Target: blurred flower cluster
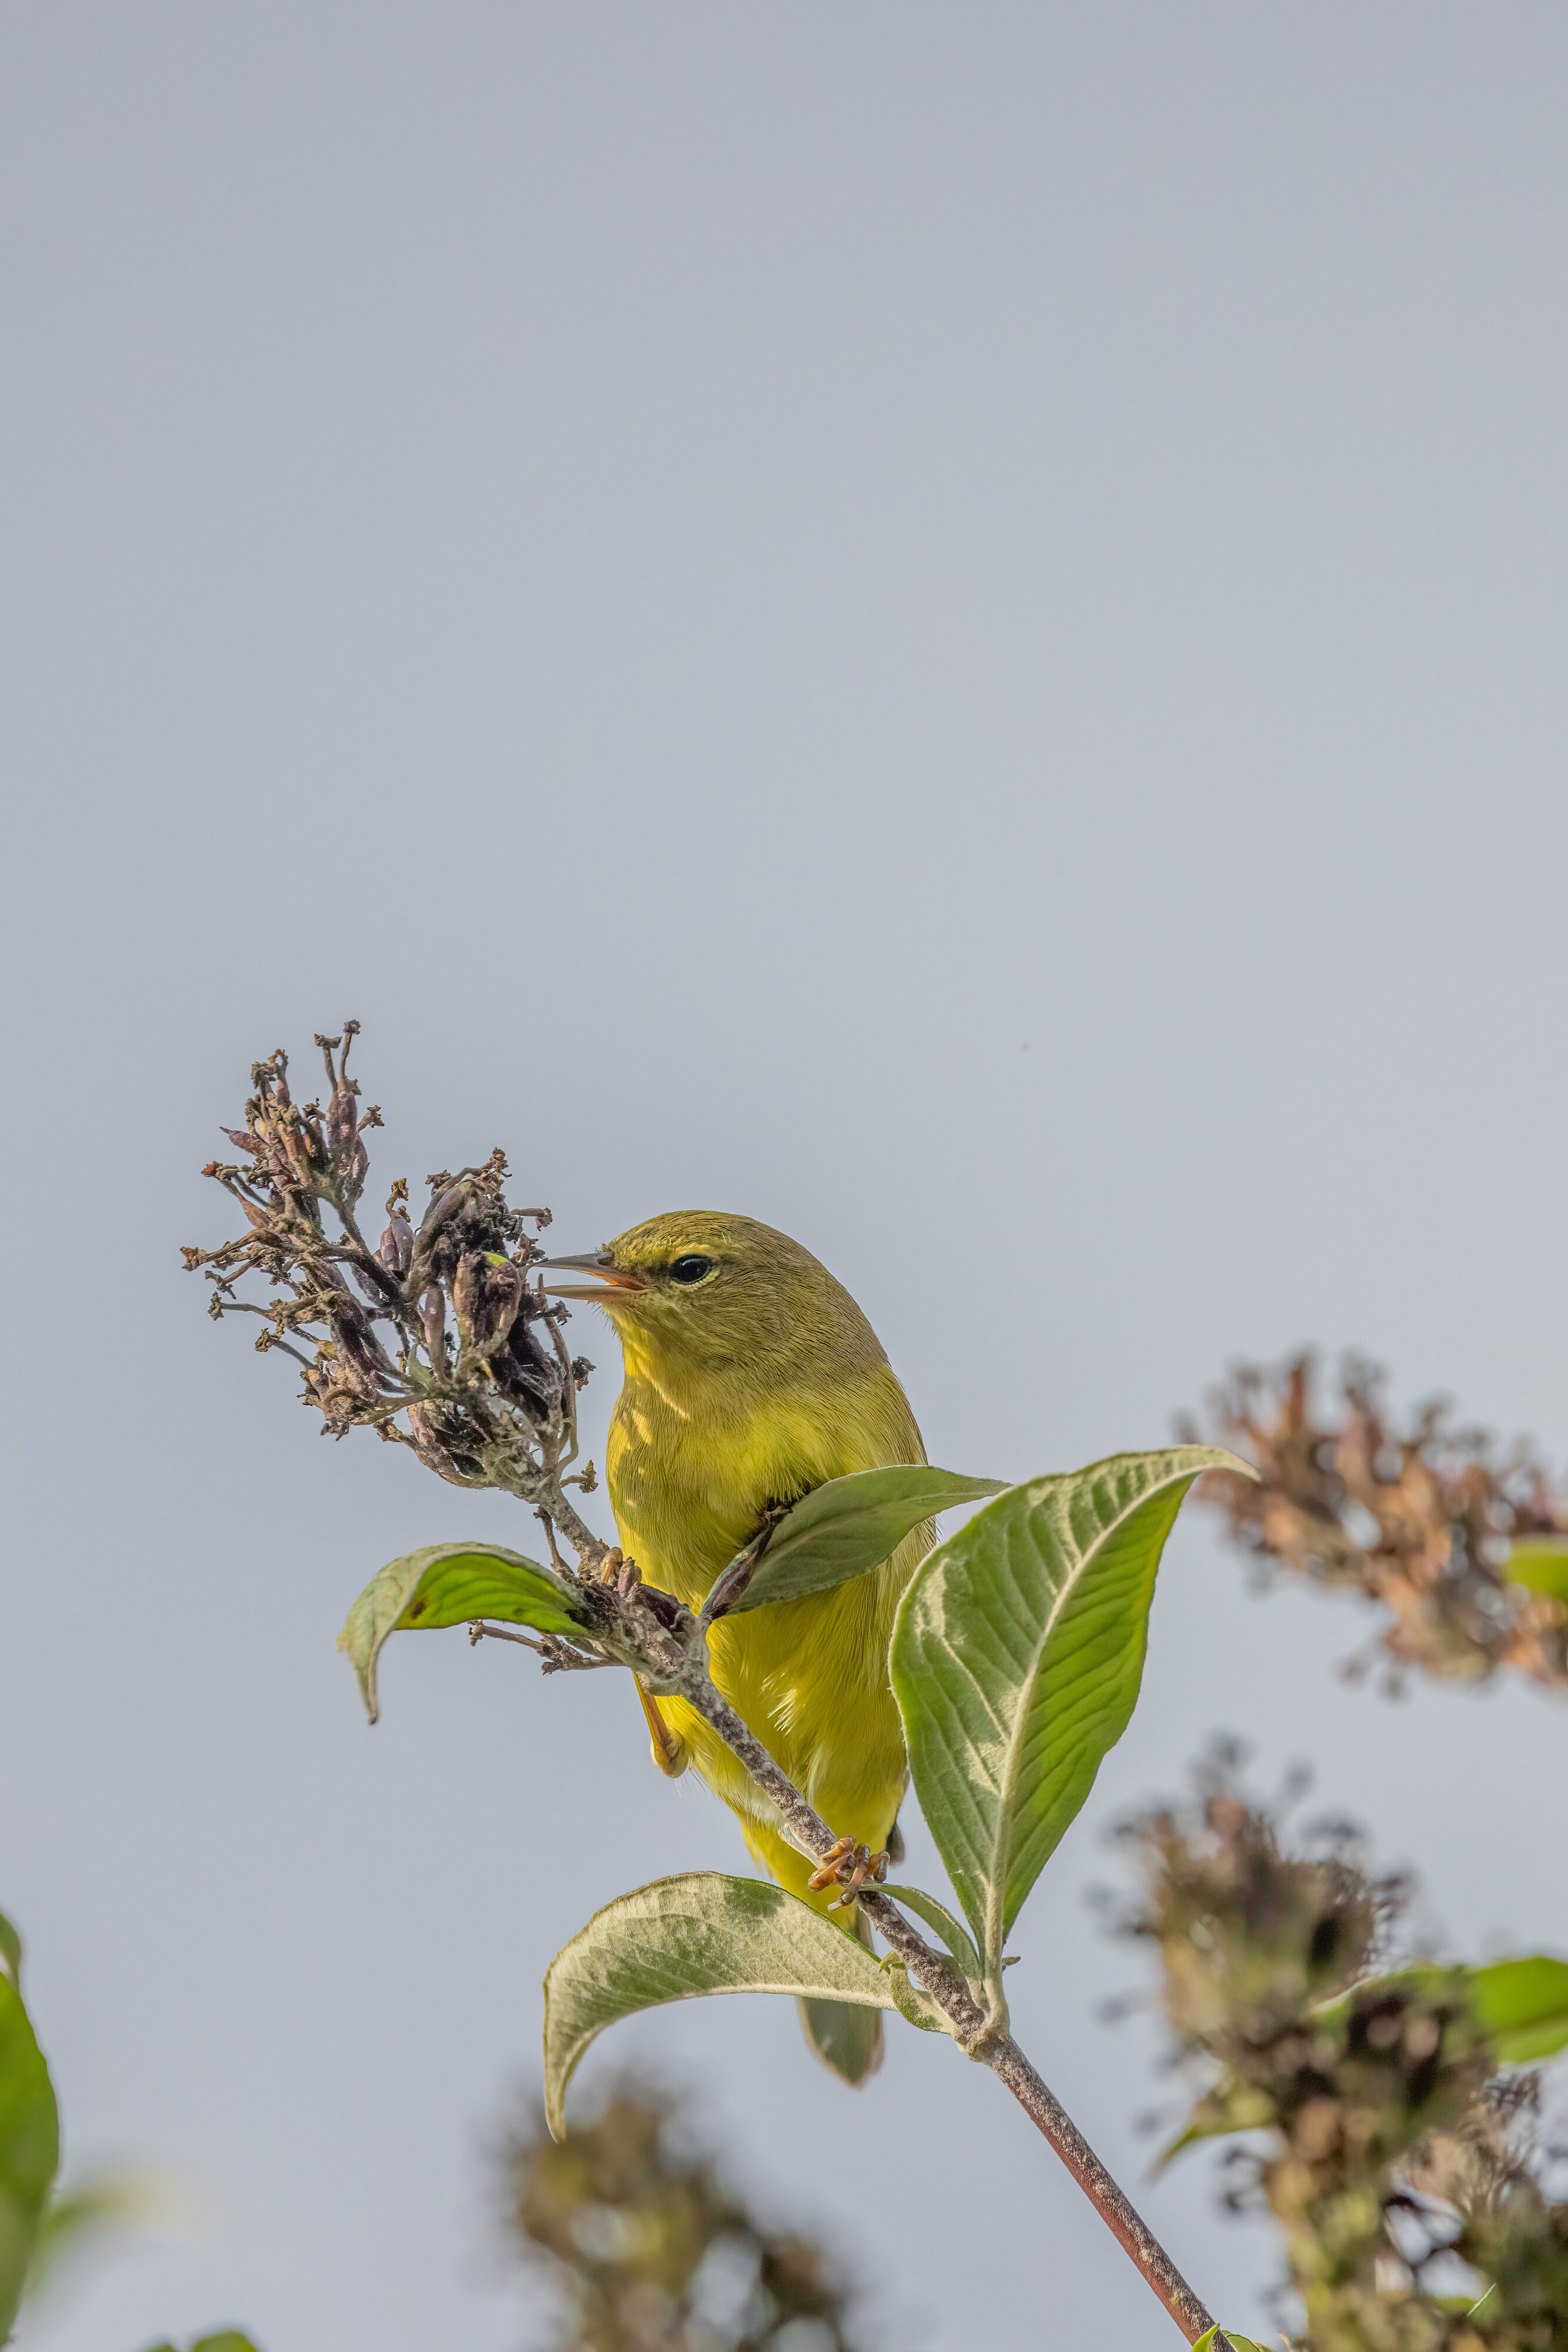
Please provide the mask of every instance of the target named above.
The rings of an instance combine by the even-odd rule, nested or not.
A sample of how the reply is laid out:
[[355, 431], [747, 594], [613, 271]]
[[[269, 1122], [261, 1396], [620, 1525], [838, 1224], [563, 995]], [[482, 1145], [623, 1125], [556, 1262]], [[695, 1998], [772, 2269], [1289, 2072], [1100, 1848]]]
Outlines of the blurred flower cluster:
[[504, 2155], [507, 2216], [527, 2259], [548, 2274], [563, 2315], [555, 2340], [563, 2352], [852, 2352], [847, 2289], [821, 2247], [808, 2237], [767, 2228], [709, 2157], [693, 2148], [681, 2106], [665, 2090], [625, 2077], [570, 2124], [562, 2141], [550, 2140], [540, 2115], [514, 2137]]
[[[242, 1213], [246, 1230], [215, 1249], [186, 1248], [185, 1264], [212, 1282], [211, 1313], [259, 1316], [258, 1350], [283, 1349], [303, 1367], [304, 1398], [335, 1436], [360, 1426], [409, 1445], [440, 1475], [464, 1486], [497, 1486], [530, 1499], [576, 1455], [576, 1392], [592, 1367], [569, 1356], [560, 1329], [568, 1311], [529, 1276], [547, 1209], [511, 1210], [503, 1193], [508, 1165], [499, 1149], [482, 1165], [429, 1176], [429, 1202], [416, 1225], [409, 1213], [406, 1180], [392, 1183], [379, 1243], [372, 1249], [358, 1220], [369, 1167], [365, 1133], [382, 1125], [379, 1108], [359, 1110], [360, 1087], [347, 1068], [358, 1023], [346, 1023], [340, 1037], [317, 1037], [327, 1072], [326, 1100], [294, 1101], [283, 1051], [254, 1066], [244, 1127], [222, 1130], [241, 1158], [210, 1162], [203, 1172], [221, 1185]], [[239, 1295], [247, 1277], [267, 1286], [266, 1301]]]
[[1308, 2352], [1563, 2352], [1568, 2346], [1568, 2207], [1549, 2193], [1555, 2152], [1540, 2142], [1538, 2074], [1498, 2069], [1468, 2003], [1465, 1970], [1391, 1964], [1391, 1935], [1408, 1895], [1402, 1881], [1368, 1877], [1343, 1827], [1323, 1829], [1299, 1855], [1284, 1852], [1272, 1817], [1240, 1793], [1234, 1752], [1219, 1748], [1200, 1771], [1196, 1802], [1152, 1810], [1123, 1825], [1141, 1877], [1141, 1898], [1119, 1916], [1120, 1930], [1156, 1946], [1163, 1973], [1161, 2002], [1183, 2070], [1202, 2079], [1203, 2092], [1166, 2156], [1220, 2133], [1251, 2134], [1227, 2154], [1227, 2201], [1236, 2210], [1267, 2209], [1284, 2234], [1301, 2347]]
[[1360, 1360], [1348, 1359], [1340, 1375], [1338, 1410], [1320, 1418], [1314, 1404], [1314, 1360], [1303, 1353], [1273, 1372], [1243, 1366], [1210, 1402], [1214, 1438], [1257, 1465], [1259, 1482], [1211, 1473], [1198, 1493], [1224, 1511], [1230, 1531], [1259, 1560], [1329, 1584], [1355, 1587], [1390, 1612], [1382, 1644], [1393, 1683], [1412, 1665], [1437, 1677], [1479, 1679], [1505, 1665], [1556, 1688], [1568, 1688], [1568, 1502], [1527, 1444], [1500, 1454], [1484, 1433], [1455, 1426], [1444, 1403], [1428, 1403], [1400, 1430], [1385, 1408], [1382, 1375]]

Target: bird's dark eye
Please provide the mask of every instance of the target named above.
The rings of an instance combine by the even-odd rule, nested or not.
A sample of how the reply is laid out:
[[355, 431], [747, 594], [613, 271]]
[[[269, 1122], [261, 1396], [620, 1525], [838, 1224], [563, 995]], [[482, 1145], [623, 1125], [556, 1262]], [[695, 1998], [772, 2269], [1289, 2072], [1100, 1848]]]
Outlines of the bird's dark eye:
[[715, 1261], [706, 1255], [691, 1254], [680, 1256], [670, 1265], [669, 1272], [672, 1279], [680, 1284], [692, 1285], [701, 1281], [713, 1268]]

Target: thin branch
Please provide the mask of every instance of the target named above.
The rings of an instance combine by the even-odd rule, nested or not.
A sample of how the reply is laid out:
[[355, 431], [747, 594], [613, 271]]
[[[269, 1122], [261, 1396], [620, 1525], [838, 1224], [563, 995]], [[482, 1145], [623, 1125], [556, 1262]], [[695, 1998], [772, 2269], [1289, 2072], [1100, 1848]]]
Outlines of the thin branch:
[[[988, 2065], [1009, 2090], [1073, 2177], [1191, 2344], [1216, 2325], [1211, 2315], [1005, 2026], [998, 2028], [964, 1978], [926, 1944], [893, 1901], [868, 1885], [859, 1893], [860, 1906], [910, 1973], [943, 2011], [966, 2053]], [[700, 1657], [693, 1659], [693, 1670], [680, 1692], [705, 1717], [774, 1804], [792, 1841], [814, 1859], [821, 1860], [839, 1841], [714, 1685]], [[1216, 2351], [1231, 2352], [1227, 2338], [1218, 2336]]]
[[471, 1647], [486, 1638], [515, 1643], [536, 1653], [545, 1663], [546, 1671], [594, 1670], [620, 1663], [607, 1656], [596, 1656], [578, 1649], [555, 1635], [537, 1639], [524, 1633], [482, 1621], [471, 1621], [468, 1626]]
[[[924, 1939], [892, 1899], [865, 1885], [858, 1891], [858, 1903], [916, 1984], [936, 2003], [960, 2048], [998, 2074], [1076, 2179], [1190, 2344], [1216, 2325], [1210, 2314], [1012, 2037], [1000, 2002], [977, 1998], [977, 1989]], [[610, 1655], [631, 1666], [658, 1693], [680, 1696], [703, 1716], [771, 1802], [790, 1842], [814, 1861], [842, 1851], [840, 1841], [713, 1683], [698, 1622], [672, 1597], [626, 1577], [584, 1586], [594, 1610], [593, 1637]], [[608, 1548], [595, 1544], [598, 1558], [608, 1559]], [[1230, 2352], [1222, 2336], [1218, 2352]]]

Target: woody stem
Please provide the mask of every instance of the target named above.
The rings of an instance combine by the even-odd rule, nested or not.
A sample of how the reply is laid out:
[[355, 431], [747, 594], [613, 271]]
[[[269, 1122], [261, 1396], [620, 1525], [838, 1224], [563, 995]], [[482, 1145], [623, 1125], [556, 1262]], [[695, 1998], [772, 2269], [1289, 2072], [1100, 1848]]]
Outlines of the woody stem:
[[[1206, 2307], [1009, 2032], [996, 2030], [965, 1979], [922, 1938], [891, 1898], [867, 1885], [858, 1895], [859, 1903], [885, 1941], [947, 2017], [961, 2048], [988, 2066], [1006, 2085], [1067, 2168], [1189, 2342], [1195, 2343], [1216, 2325]], [[775, 1805], [793, 1843], [819, 1862], [838, 1843], [832, 1832], [713, 1684], [700, 1657], [692, 1656], [679, 1693], [701, 1713]], [[1215, 2352], [1232, 2352], [1226, 2337], [1218, 2336]]]

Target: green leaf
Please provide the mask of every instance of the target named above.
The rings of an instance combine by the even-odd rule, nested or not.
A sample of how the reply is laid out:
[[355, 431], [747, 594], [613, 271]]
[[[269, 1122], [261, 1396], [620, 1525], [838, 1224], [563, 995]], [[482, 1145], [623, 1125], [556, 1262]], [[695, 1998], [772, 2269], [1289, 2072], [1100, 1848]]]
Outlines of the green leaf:
[[608, 1904], [557, 1954], [545, 1976], [545, 2100], [551, 2132], [562, 2135], [566, 2088], [585, 2051], [599, 2033], [620, 2020], [654, 2006], [708, 1994], [768, 1991], [892, 2010], [899, 2007], [883, 1967], [858, 1939], [795, 1895], [771, 1884], [711, 1873], [689, 1873], [659, 1880]]
[[164, 2201], [152, 2177], [128, 2170], [99, 2173], [78, 2180], [53, 2194], [46, 2206], [35, 2241], [26, 2277], [26, 2294], [30, 2301], [53, 2284], [58, 2272], [70, 2269], [84, 2252], [117, 2230], [162, 2216]]
[[1568, 1963], [1546, 1955], [1511, 1957], [1474, 1969], [1457, 1963], [1418, 1962], [1362, 1982], [1313, 2012], [1314, 2021], [1328, 2027], [1339, 2024], [1354, 2004], [1404, 1987], [1430, 2001], [1466, 2000], [1499, 2064], [1530, 2064], [1568, 2047]]
[[1232, 2329], [1222, 2329], [1218, 2324], [1202, 2334], [1192, 2347], [1192, 2352], [1213, 2352], [1221, 2333], [1235, 2352], [1266, 2352], [1266, 2347], [1258, 2345], [1254, 2340], [1240, 2335]]
[[[1466, 2000], [1499, 2064], [1529, 2064], [1568, 2048], [1568, 1963], [1541, 1954], [1507, 1958], [1478, 1969], [1426, 1961], [1364, 1981], [1312, 2011], [1311, 2021], [1321, 2029], [1341, 2030], [1354, 2005], [1397, 1989], [1433, 2002]], [[1276, 2111], [1269, 2098], [1226, 2071], [1194, 2108], [1182, 2130], [1162, 2149], [1152, 2168], [1156, 2173], [1186, 2147], [1206, 2138], [1242, 2132], [1272, 2121]]]
[[1160, 2149], [1150, 2167], [1150, 2177], [1157, 2176], [1176, 2157], [1189, 2147], [1210, 2137], [1237, 2134], [1264, 2126], [1275, 2118], [1278, 2109], [1266, 2093], [1248, 2085], [1227, 2070], [1194, 2107], [1182, 2129]]
[[20, 1936], [13, 1924], [4, 1914], [0, 1914], [0, 1971], [9, 1978], [12, 1984], [19, 1988], [23, 1949]]
[[[256, 2348], [249, 2337], [238, 2330], [225, 2329], [193, 2341], [188, 2352], [256, 2352]], [[151, 2352], [177, 2352], [177, 2348], [168, 2340], [149, 2348]]]
[[1568, 1602], [1568, 1548], [1560, 1538], [1531, 1538], [1515, 1541], [1502, 1570], [1508, 1581]]
[[929, 1466], [904, 1465], [858, 1472], [825, 1483], [804, 1496], [779, 1525], [744, 1592], [716, 1613], [731, 1614], [824, 1591], [882, 1566], [917, 1525], [942, 1510], [1003, 1492], [1003, 1482], [972, 1478]]
[[1550, 2056], [1568, 2045], [1568, 1964], [1542, 1954], [1504, 1959], [1467, 1972], [1472, 2009], [1500, 2064], [1522, 2064]]
[[391, 1563], [381, 1570], [354, 1602], [337, 1645], [350, 1656], [371, 1722], [378, 1718], [377, 1668], [381, 1649], [393, 1630], [434, 1630], [482, 1618], [525, 1625], [542, 1633], [570, 1635], [581, 1630], [580, 1598], [565, 1578], [502, 1547], [450, 1541], [423, 1548]]
[[967, 1978], [979, 1979], [984, 1973], [978, 1953], [964, 1927], [938, 1900], [923, 1890], [885, 1884], [877, 1890], [905, 1906], [936, 1932], [954, 1962]]
[[925, 1559], [905, 1592], [895, 1622], [891, 1664], [917, 1796], [989, 1970], [998, 1969], [1005, 1938], [1037, 1876], [1086, 1798], [1103, 1758], [1125, 1729], [1139, 1691], [1155, 1580], [1163, 1546], [1187, 1487], [1207, 1469], [1257, 1475], [1219, 1448], [1186, 1446], [1148, 1454], [1118, 1455], [1072, 1474], [1040, 1478], [1005, 1491]]
[[909, 1976], [904, 1963], [892, 1955], [884, 1955], [882, 1962], [892, 1997], [893, 2005], [906, 2021], [923, 2031], [951, 2034], [951, 2026], [934, 1999]]
[[38, 2226], [59, 2159], [57, 2109], [48, 2073], [20, 1995], [8, 1977], [0, 1977], [0, 2345], [6, 2340], [19, 2304]]
[[1568, 2047], [1568, 1964], [1542, 1954], [1506, 1958], [1479, 1968], [1425, 1962], [1361, 1983], [1325, 2013], [1333, 2016], [1384, 1988], [1412, 1987], [1417, 1995], [1435, 2000], [1464, 1996], [1499, 2064], [1528, 2064]]

